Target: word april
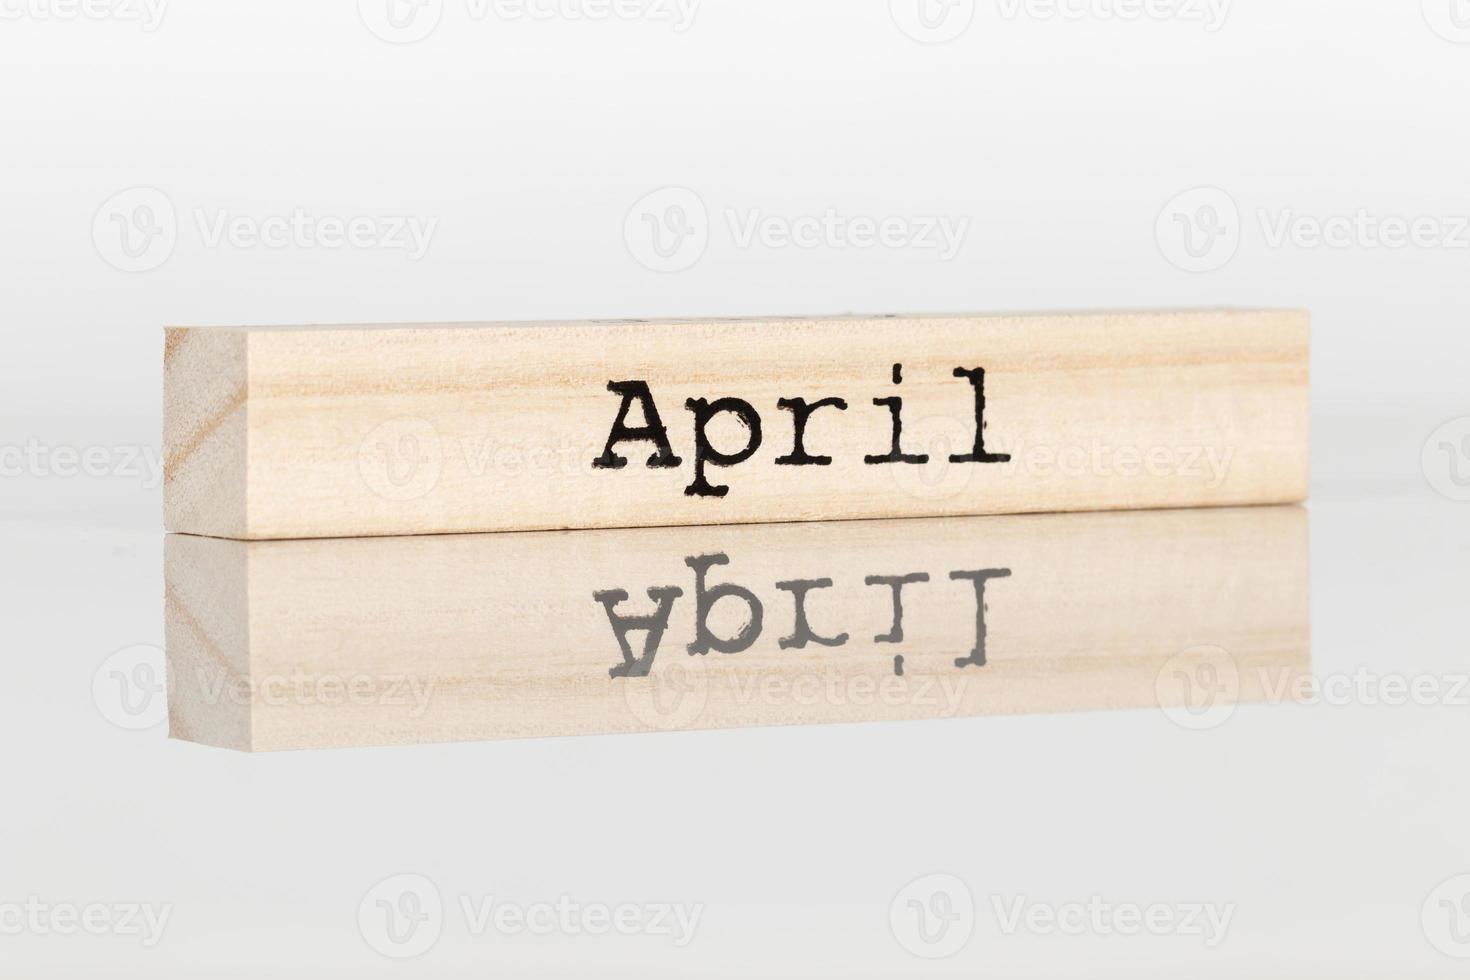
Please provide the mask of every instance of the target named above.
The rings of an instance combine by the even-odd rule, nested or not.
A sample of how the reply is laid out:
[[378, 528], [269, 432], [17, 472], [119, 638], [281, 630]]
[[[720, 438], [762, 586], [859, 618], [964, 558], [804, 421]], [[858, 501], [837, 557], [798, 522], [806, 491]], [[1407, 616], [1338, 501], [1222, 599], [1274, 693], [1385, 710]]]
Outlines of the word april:
[[[749, 461], [761, 448], [764, 436], [762, 416], [750, 402], [733, 396], [714, 399], [688, 398], [683, 406], [693, 415], [694, 479], [684, 490], [685, 496], [725, 497], [730, 487], [711, 483], [705, 469], [710, 466], [728, 468]], [[648, 383], [642, 380], [609, 381], [606, 389], [622, 399], [603, 452], [593, 463], [594, 469], [623, 469], [629, 462], [616, 449], [622, 443], [649, 443], [655, 448], [645, 464], [650, 468], [678, 468], [685, 461], [674, 452]], [[840, 397], [830, 396], [811, 401], [801, 397], [778, 398], [776, 408], [792, 416], [792, 441], [790, 451], [774, 459], [774, 465], [799, 467], [832, 465], [832, 457], [810, 451], [806, 444], [807, 423], [818, 410], [848, 411], [848, 402]], [[972, 394], [975, 439], [969, 452], [947, 456], [950, 463], [1006, 463], [1011, 456], [987, 451], [984, 443], [985, 369], [956, 367], [952, 376], [968, 381]], [[875, 406], [887, 409], [891, 419], [891, 441], [885, 452], [863, 455], [865, 465], [924, 465], [931, 457], [902, 450], [903, 399], [897, 395], [871, 399]], [[745, 444], [733, 453], [715, 448], [706, 435], [711, 422], [723, 414], [731, 416], [745, 433]], [[630, 425], [627, 417], [636, 402], [645, 420], [642, 425]], [[902, 385], [902, 364], [892, 365], [892, 384]]]

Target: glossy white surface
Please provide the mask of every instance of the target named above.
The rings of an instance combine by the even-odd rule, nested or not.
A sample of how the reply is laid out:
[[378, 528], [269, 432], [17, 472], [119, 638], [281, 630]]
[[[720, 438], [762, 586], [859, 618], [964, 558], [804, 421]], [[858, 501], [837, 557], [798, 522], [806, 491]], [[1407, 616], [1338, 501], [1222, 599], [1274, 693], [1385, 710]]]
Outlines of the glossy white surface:
[[[574, 961], [608, 974], [779, 971], [883, 975], [931, 972], [1122, 976], [1147, 968], [1223, 977], [1265, 963], [1282, 973], [1456, 977], [1462, 965], [1434, 950], [1419, 914], [1435, 886], [1470, 869], [1463, 756], [1467, 701], [1462, 600], [1470, 538], [1464, 506], [1423, 492], [1312, 504], [1314, 672], [1328, 686], [1323, 704], [1242, 706], [1218, 728], [1188, 732], [1157, 711], [589, 738], [248, 756], [166, 740], [163, 726], [128, 732], [109, 722], [91, 695], [93, 673], [112, 650], [161, 640], [159, 533], [83, 520], [6, 523], [5, 591], [13, 643], [2, 713], [9, 753], [4, 858], [7, 902], [155, 902], [173, 907], [158, 945], [118, 936], [5, 935], [7, 960], [67, 976], [89, 963], [121, 975], [193, 974], [204, 961], [219, 975], [246, 975], [282, 965], [323, 975], [541, 973]], [[686, 903], [703, 906], [691, 943], [679, 949], [665, 936], [476, 934], [457, 901], [555, 902], [564, 895], [577, 904]], [[1214, 903], [1233, 916], [1218, 947], [1188, 936], [1004, 934], [994, 901], [1067, 905], [1097, 897], [1112, 904]], [[377, 956], [356, 927], [358, 903], [379, 879], [405, 871], [429, 876], [444, 896], [447, 917], [438, 943], [408, 968]], [[910, 880], [940, 871], [966, 883], [978, 908], [973, 938], [950, 959], [913, 959], [889, 928], [890, 904]], [[1386, 704], [1394, 678], [1432, 678], [1439, 704]]]

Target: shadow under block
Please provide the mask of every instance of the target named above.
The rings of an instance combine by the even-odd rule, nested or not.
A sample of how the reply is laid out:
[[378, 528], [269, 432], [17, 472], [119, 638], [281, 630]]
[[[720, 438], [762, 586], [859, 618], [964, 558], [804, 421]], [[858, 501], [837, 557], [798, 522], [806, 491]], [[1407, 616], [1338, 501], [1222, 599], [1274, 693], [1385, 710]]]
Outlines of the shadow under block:
[[1310, 669], [1307, 516], [1298, 506], [714, 527], [248, 542], [183, 535], [166, 538], [166, 637], [170, 733], [178, 738], [245, 750], [258, 750], [1151, 707], [1194, 712], [1281, 697]]
[[169, 531], [255, 539], [769, 522], [1285, 503], [1304, 500], [1308, 481], [1308, 317], [1292, 310], [1204, 312], [283, 328], [170, 328], [165, 341], [165, 522]]

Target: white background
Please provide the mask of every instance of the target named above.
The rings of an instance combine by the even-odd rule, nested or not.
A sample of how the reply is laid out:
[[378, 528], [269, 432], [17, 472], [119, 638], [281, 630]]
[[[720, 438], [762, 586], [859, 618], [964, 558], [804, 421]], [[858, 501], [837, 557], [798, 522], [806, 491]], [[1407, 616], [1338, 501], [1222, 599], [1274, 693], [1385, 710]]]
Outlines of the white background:
[[[378, 2], [167, 2], [155, 24], [141, 5], [0, 0], [0, 447], [34, 447], [47, 462], [0, 457], [0, 609], [9, 628], [0, 711], [7, 760], [0, 804], [0, 902], [159, 902], [175, 907], [164, 941], [151, 950], [124, 936], [0, 935], [0, 962], [27, 976], [443, 975], [550, 974], [572, 962], [610, 974], [1133, 975], [1173, 968], [1195, 975], [1459, 977], [1464, 967], [1425, 938], [1419, 910], [1435, 885], [1470, 870], [1465, 707], [1250, 708], [1213, 733], [1183, 733], [1152, 712], [241, 757], [119, 729], [103, 718], [89, 695], [92, 673], [113, 650], [162, 641], [159, 495], [156, 476], [122, 461], [130, 449], [158, 453], [162, 325], [870, 312], [989, 311], [1234, 305], [1307, 307], [1314, 315], [1314, 660], [1317, 671], [1466, 671], [1464, 603], [1470, 532], [1454, 465], [1469, 473], [1469, 298], [1470, 4], [1458, 0], [1240, 0], [1227, 4], [1153, 2], [1136, 18], [1103, 0], [1066, 6], [987, 0], [932, 7], [947, 43], [927, 43], [903, 0], [701, 0], [683, 25], [659, 15], [590, 17], [573, 4], [481, 8], [454, 0], [420, 9], [400, 44]], [[445, 893], [705, 905], [696, 942], [677, 950], [658, 937], [473, 937], [452, 926], [421, 960], [384, 960], [357, 933], [356, 906], [375, 881], [403, 870], [431, 875]], [[933, 871], [958, 875], [976, 895], [1030, 895], [1041, 901], [1222, 901], [1241, 907], [1227, 942], [1212, 951], [1178, 938], [977, 935], [952, 959], [915, 959], [888, 929], [889, 902], [909, 880]], [[742, 244], [728, 214], [790, 220], [831, 211], [844, 219], [967, 220], [958, 255], [920, 247]], [[250, 227], [297, 210], [314, 218], [433, 221], [429, 249], [211, 242], [207, 228], [222, 215]], [[650, 271], [634, 204], [669, 186], [691, 190], [705, 211], [703, 253], [680, 271]], [[1355, 227], [1340, 245], [1312, 244], [1311, 226], [1358, 213], [1429, 229], [1402, 248]], [[162, 196], [160, 237], [129, 273], [115, 223]], [[104, 447], [102, 472], [69, 476], [49, 453]], [[1214, 226], [1200, 204], [1215, 205], [1226, 234], [1192, 261], [1181, 236]]]

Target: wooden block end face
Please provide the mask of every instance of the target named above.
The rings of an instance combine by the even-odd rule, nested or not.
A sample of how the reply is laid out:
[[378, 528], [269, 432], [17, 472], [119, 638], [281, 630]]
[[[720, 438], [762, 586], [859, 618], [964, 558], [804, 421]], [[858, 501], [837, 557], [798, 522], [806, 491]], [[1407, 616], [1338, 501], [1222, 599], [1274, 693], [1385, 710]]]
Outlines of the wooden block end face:
[[257, 748], [252, 738], [252, 710], [249, 701], [238, 696], [251, 675], [249, 627], [248, 545], [243, 542], [172, 534], [165, 537], [165, 643], [170, 737], [244, 751]]
[[249, 542], [171, 536], [168, 553], [170, 702], [173, 734], [211, 744], [265, 750], [821, 723], [844, 723], [1127, 708], [1164, 711], [1187, 727], [1216, 722], [1236, 705], [1274, 700], [1310, 668], [1306, 513], [1289, 507], [571, 532]]
[[242, 538], [252, 536], [247, 517], [248, 443], [248, 334], [245, 330], [169, 328], [165, 331], [164, 360], [164, 522], [169, 531]]
[[[167, 445], [185, 491], [171, 496], [170, 528], [251, 539], [740, 523], [1286, 503], [1306, 498], [1308, 317], [1294, 310], [1024, 316], [952, 316], [617, 323], [503, 324], [247, 330], [193, 342], [211, 332], [190, 330], [174, 347], [179, 370], [165, 376], [179, 388]], [[244, 411], [232, 415], [235, 391], [247, 393]]]

